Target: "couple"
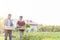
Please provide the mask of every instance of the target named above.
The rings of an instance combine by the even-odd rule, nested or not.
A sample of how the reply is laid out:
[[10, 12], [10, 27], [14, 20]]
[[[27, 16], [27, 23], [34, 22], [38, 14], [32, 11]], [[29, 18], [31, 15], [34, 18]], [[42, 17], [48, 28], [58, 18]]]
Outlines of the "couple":
[[[23, 35], [25, 28], [25, 23], [22, 19], [23, 19], [23, 16], [19, 16], [19, 20], [17, 22], [18, 28], [24, 28], [24, 29], [19, 30], [20, 32], [20, 40], [23, 40]], [[4, 26], [11, 27], [13, 27], [13, 23], [11, 17], [13, 15], [9, 14], [8, 13], [8, 18], [4, 20]], [[12, 40], [12, 30], [5, 30], [5, 40], [7, 40], [7, 36], [9, 35], [9, 40]]]

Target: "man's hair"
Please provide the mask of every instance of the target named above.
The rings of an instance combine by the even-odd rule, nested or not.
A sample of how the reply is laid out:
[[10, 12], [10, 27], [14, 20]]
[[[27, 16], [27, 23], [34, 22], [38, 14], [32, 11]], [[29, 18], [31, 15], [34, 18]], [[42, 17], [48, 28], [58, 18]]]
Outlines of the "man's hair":
[[11, 14], [8, 14], [8, 16], [11, 16]]
[[23, 16], [20, 16], [20, 18], [23, 18]]

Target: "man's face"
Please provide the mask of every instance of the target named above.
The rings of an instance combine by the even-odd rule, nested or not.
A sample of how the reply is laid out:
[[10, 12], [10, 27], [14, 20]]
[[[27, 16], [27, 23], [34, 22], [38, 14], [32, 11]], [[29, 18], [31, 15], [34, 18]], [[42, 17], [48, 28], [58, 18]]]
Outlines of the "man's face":
[[24, 19], [22, 18], [24, 17], [20, 17], [20, 20]]
[[11, 15], [8, 15], [8, 19], [11, 19]]

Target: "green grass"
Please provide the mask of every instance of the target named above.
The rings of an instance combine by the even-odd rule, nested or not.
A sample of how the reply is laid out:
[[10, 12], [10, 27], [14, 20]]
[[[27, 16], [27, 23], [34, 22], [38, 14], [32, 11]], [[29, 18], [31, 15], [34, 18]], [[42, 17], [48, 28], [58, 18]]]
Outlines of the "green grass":
[[4, 40], [4, 37], [0, 37], [0, 40]]
[[27, 40], [28, 37], [28, 40], [31, 40], [29, 39], [34, 40], [60, 40], [60, 32], [38, 32], [36, 33], [30, 33], [24, 34], [25, 36], [24, 35], [25, 40]]
[[[24, 40], [60, 40], [60, 32], [35, 32], [37, 33], [33, 32], [27, 33], [25, 31], [24, 36]], [[19, 33], [14, 32], [13, 35], [14, 36], [15, 36], [17, 40], [21, 39], [20, 38]], [[0, 40], [3, 40], [4, 37], [0, 37]]]

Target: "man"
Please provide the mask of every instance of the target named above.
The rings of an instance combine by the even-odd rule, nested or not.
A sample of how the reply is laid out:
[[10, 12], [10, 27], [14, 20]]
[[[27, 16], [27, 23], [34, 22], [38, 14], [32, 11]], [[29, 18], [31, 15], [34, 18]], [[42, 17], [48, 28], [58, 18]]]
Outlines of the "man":
[[[5, 26], [8, 27], [12, 27], [13, 25], [12, 19], [11, 18], [11, 14], [8, 14], [8, 18], [6, 20], [5, 18], [4, 24], [4, 28]], [[9, 35], [9, 40], [12, 40], [12, 30], [5, 30], [5, 40], [7, 40], [7, 36]]]
[[23, 40], [23, 36], [25, 28], [25, 22], [21, 19], [23, 19], [23, 16], [20, 16], [18, 22], [17, 21], [18, 28], [20, 32], [20, 40]]

